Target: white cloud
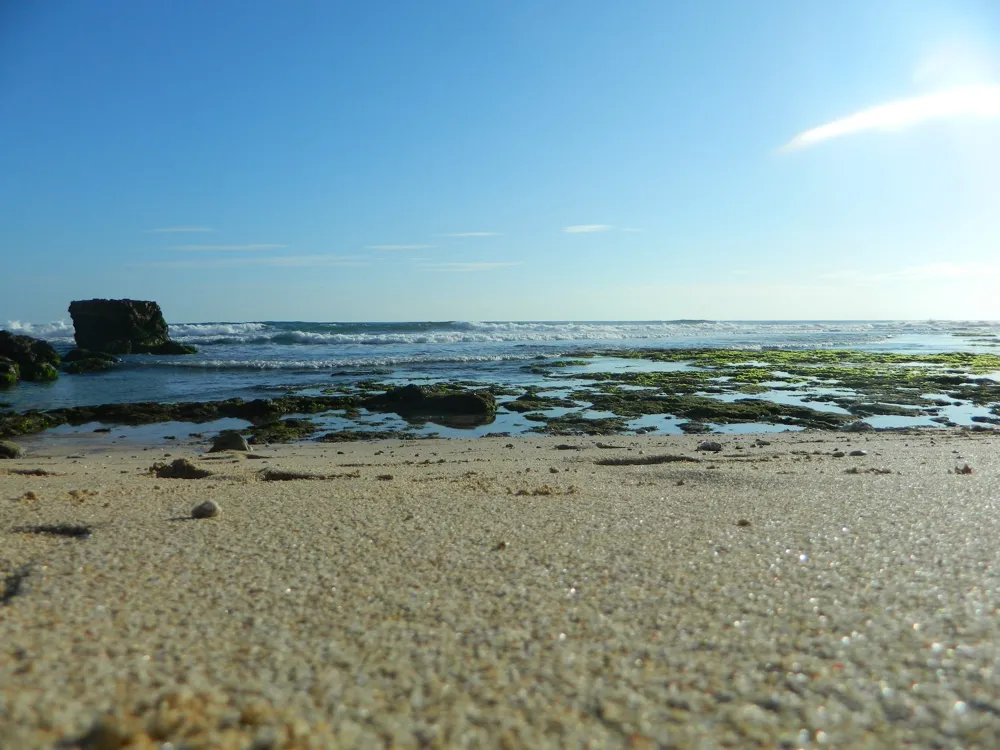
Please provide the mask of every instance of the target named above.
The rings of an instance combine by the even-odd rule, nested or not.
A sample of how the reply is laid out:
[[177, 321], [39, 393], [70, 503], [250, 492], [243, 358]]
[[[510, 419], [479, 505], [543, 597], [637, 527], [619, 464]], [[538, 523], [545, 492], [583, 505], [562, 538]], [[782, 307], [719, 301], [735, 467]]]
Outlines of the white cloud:
[[614, 228], [610, 225], [600, 224], [590, 224], [586, 225], [573, 225], [565, 227], [561, 230], [565, 233], [590, 233], [608, 231]]
[[289, 245], [277, 244], [247, 244], [243, 245], [183, 245], [171, 246], [169, 249], [177, 251], [190, 252], [236, 251], [252, 251], [269, 250], [287, 248]]
[[446, 262], [423, 264], [421, 267], [431, 270], [465, 272], [476, 272], [496, 270], [496, 269], [520, 265], [520, 261], [516, 262]]
[[399, 245], [379, 245], [367, 246], [367, 249], [381, 251], [401, 251], [427, 249], [435, 247], [434, 245], [418, 244], [403, 244]]
[[155, 229], [146, 230], [147, 233], [185, 233], [189, 232], [193, 233], [206, 232], [211, 232], [216, 231], [210, 227], [198, 226], [173, 226], [175, 227], [153, 228]]
[[463, 238], [486, 237], [501, 236], [501, 234], [496, 232], [462, 232], [458, 233], [447, 233], [440, 236], [458, 238]]
[[786, 152], [806, 148], [831, 139], [868, 131], [898, 131], [918, 125], [931, 120], [970, 116], [987, 119], [1000, 117], [1000, 84], [963, 86], [922, 96], [895, 101], [860, 111], [851, 115], [805, 131], [795, 136], [778, 151]]
[[169, 261], [157, 261], [130, 265], [134, 268], [180, 269], [201, 269], [247, 267], [304, 268], [327, 267], [356, 267], [369, 265], [355, 256], [315, 255], [303, 255], [299, 256], [280, 256], [208, 259]]

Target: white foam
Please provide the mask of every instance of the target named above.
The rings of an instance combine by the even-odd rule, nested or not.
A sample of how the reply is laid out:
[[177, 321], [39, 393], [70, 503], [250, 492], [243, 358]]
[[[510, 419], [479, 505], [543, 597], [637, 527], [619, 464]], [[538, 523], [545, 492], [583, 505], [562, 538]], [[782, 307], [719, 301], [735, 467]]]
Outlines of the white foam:
[[55, 341], [72, 341], [74, 337], [74, 328], [72, 324], [65, 321], [55, 321], [48, 323], [33, 323], [14, 320], [7, 322], [4, 328], [12, 333], [19, 335], [25, 335]]

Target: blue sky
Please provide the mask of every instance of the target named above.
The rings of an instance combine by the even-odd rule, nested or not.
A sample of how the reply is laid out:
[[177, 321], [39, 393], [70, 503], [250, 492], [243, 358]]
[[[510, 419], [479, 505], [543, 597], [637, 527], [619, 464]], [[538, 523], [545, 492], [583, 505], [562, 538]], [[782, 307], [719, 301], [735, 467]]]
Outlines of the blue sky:
[[234, 320], [1000, 318], [1000, 6], [992, 0], [843, 0], [836, 2], [709, 0], [705, 2], [556, 0], [311, 2], [68, 0], [58, 3], [6, 3], [0, 12], [0, 322], [65, 320], [69, 300], [96, 296], [156, 299], [171, 322]]

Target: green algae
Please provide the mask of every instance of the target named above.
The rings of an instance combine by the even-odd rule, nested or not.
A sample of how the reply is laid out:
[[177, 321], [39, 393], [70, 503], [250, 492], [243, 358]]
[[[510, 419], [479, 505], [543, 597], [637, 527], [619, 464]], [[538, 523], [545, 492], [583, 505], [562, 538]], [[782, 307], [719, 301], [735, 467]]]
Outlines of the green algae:
[[579, 404], [570, 399], [541, 396], [534, 390], [530, 390], [515, 399], [501, 404], [503, 408], [510, 412], [525, 413], [545, 410], [555, 408], [578, 408]]
[[577, 411], [558, 416], [549, 416], [539, 413], [525, 414], [524, 418], [533, 421], [543, 422], [543, 424], [530, 428], [531, 432], [553, 435], [612, 435], [624, 433], [628, 430], [626, 419], [619, 417], [610, 417], [590, 418], [583, 416], [583, 411]]
[[244, 432], [250, 442], [255, 444], [262, 443], [285, 443], [303, 440], [309, 437], [319, 429], [319, 425], [308, 419], [288, 418], [257, 425]]
[[20, 378], [20, 369], [17, 363], [5, 358], [0, 358], [0, 388], [11, 388], [17, 385]]
[[430, 436], [418, 436], [403, 430], [341, 430], [323, 434], [315, 439], [320, 442], [353, 442], [370, 440], [401, 439], [411, 440], [420, 437], [432, 437]]

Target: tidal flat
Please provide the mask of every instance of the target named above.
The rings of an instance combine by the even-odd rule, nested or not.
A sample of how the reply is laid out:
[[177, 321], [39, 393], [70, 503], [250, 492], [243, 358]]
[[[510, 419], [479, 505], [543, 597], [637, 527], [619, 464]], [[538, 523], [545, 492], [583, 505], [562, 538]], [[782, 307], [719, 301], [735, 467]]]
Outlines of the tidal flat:
[[[43, 433], [58, 437], [116, 425], [118, 438], [126, 437], [128, 426], [185, 423], [199, 424], [202, 433], [235, 426], [253, 443], [280, 443], [314, 439], [327, 442], [385, 438], [471, 437], [535, 434], [582, 435], [765, 432], [808, 429], [886, 429], [956, 427], [984, 430], [1000, 424], [1000, 355], [981, 352], [912, 354], [851, 349], [678, 349], [582, 350], [528, 361], [503, 382], [489, 381], [488, 376], [443, 382], [425, 378], [390, 377], [376, 380], [370, 371], [352, 381], [350, 371], [338, 370], [331, 380], [273, 388], [258, 399], [233, 398], [218, 401], [131, 403], [0, 412], [0, 437], [7, 438]], [[418, 386], [426, 396], [490, 405], [463, 415], [461, 404], [443, 411], [405, 408], [389, 395], [406, 386]]]

